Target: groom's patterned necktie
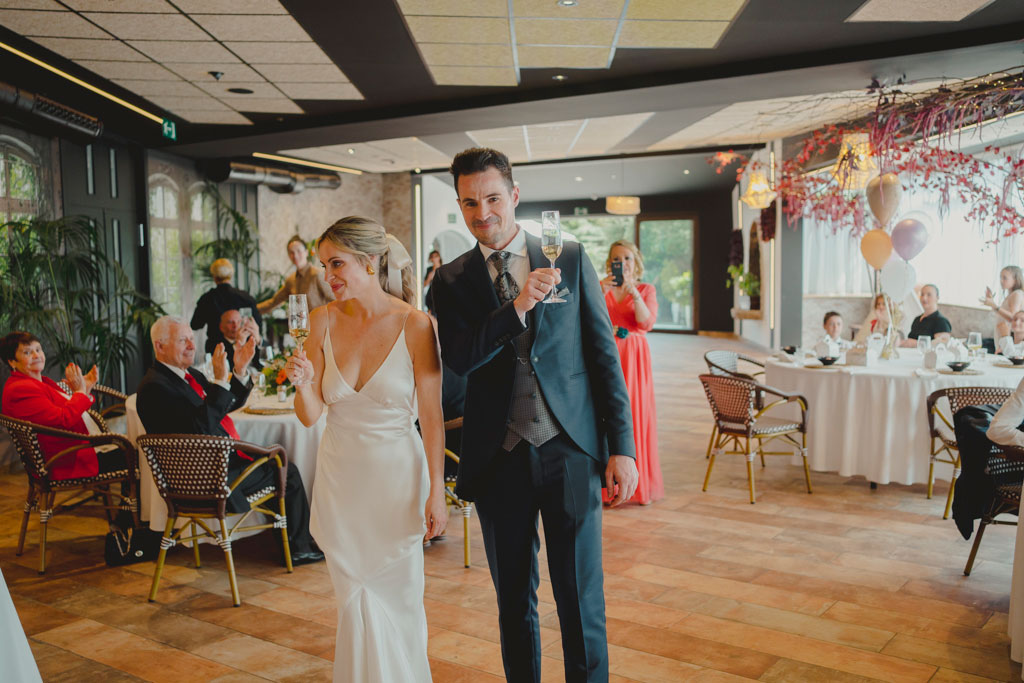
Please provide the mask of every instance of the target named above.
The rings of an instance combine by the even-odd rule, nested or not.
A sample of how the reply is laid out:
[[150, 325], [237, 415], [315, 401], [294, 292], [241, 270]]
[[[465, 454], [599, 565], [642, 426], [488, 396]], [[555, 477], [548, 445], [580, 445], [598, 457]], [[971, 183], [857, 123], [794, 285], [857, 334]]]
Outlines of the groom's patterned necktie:
[[[510, 452], [523, 438], [535, 447], [542, 445], [558, 434], [560, 430], [544, 399], [531, 361], [530, 354], [534, 338], [532, 328], [528, 327], [524, 332], [513, 339], [517, 359], [515, 375], [506, 433], [501, 448]], [[499, 299], [503, 304], [513, 300], [518, 296], [520, 289], [507, 266], [512, 255], [507, 251], [496, 251], [488, 259], [498, 272], [493, 282]]]

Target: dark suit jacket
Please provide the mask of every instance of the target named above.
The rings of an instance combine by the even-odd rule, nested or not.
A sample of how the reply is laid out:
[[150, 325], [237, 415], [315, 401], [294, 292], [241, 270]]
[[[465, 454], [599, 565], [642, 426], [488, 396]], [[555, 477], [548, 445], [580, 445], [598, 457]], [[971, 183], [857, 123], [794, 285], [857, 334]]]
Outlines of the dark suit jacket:
[[[557, 263], [563, 277], [558, 290], [567, 289], [565, 304], [537, 304], [526, 320], [535, 331], [531, 357], [543, 395], [562, 430], [580, 449], [603, 465], [610, 454], [636, 456], [629, 399], [602, 291], [594, 270], [579, 243], [566, 242]], [[444, 364], [461, 375], [468, 375], [462, 444], [457, 491], [462, 499], [473, 500], [474, 486], [498, 451], [506, 431], [516, 360], [512, 340], [525, 330], [511, 302], [500, 305], [481, 251], [476, 246], [450, 263], [441, 266], [431, 284]], [[531, 269], [549, 266], [536, 237], [526, 236]]]
[[227, 310], [250, 308], [254, 319], [258, 326], [262, 326], [262, 317], [252, 296], [245, 292], [227, 283], [221, 283], [199, 297], [196, 303], [196, 307], [190, 324], [193, 330], [197, 330], [206, 326], [206, 336], [205, 351], [211, 354], [217, 343], [225, 341], [219, 328], [220, 316]]
[[155, 361], [140, 383], [137, 393], [137, 412], [148, 434], [182, 433], [229, 436], [219, 423], [228, 413], [244, 405], [251, 389], [240, 382], [232, 375], [230, 391], [208, 381], [200, 371], [191, 368], [188, 372], [194, 376], [206, 394], [205, 401], [184, 381], [163, 364]]

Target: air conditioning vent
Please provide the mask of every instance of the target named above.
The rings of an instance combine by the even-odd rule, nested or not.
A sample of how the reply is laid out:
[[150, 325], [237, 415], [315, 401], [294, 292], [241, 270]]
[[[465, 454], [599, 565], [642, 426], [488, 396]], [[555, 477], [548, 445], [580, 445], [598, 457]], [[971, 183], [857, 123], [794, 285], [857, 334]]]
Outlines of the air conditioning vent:
[[98, 119], [73, 109], [44, 96], [34, 94], [4, 83], [0, 83], [0, 104], [8, 106], [18, 111], [47, 121], [90, 137], [99, 137], [103, 130], [103, 123]]

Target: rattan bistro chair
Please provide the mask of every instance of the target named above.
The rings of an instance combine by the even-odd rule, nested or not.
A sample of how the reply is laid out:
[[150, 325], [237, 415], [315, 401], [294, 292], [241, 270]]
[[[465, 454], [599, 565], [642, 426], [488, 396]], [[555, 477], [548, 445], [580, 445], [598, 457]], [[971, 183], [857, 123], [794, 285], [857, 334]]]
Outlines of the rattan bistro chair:
[[[717, 375], [737, 377], [754, 381], [765, 374], [765, 365], [758, 360], [731, 350], [718, 349], [708, 351], [703, 355], [710, 374]], [[739, 368], [740, 360], [761, 369], [758, 371], [750, 373], [741, 372]], [[705, 458], [709, 458], [718, 433], [715, 427], [711, 434]], [[758, 393], [756, 400], [756, 406], [759, 410], [763, 405], [764, 396]], [[762, 455], [762, 467], [764, 462]]]
[[[943, 519], [949, 519], [954, 495], [954, 488], [961, 471], [961, 461], [951, 417], [964, 407], [992, 404], [1002, 405], [1012, 394], [1014, 389], [999, 387], [948, 387], [932, 392], [927, 399], [927, 416], [931, 442], [927, 497], [932, 499], [935, 462], [951, 464], [953, 468]], [[949, 405], [948, 417], [939, 401], [945, 398]]]
[[1000, 445], [992, 448], [986, 467], [987, 475], [994, 480], [995, 490], [991, 505], [981, 518], [967, 562], [964, 569], [964, 575], [969, 577], [986, 527], [991, 524], [1017, 525], [1018, 521], [1000, 520], [996, 519], [1000, 514], [1018, 514], [1021, 503], [1022, 489], [1024, 482], [1024, 450], [1010, 446]]
[[[712, 438], [709, 462], [702, 490], [707, 490], [716, 455], [729, 454], [742, 454], [746, 457], [750, 502], [755, 504], [755, 489], [753, 466], [754, 454], [760, 454], [763, 462], [764, 455], [792, 455], [787, 451], [764, 451], [765, 444], [777, 439], [784, 441], [803, 457], [803, 464], [808, 494], [812, 492], [806, 446], [807, 402], [803, 396], [785, 393], [750, 380], [731, 376], [706, 374], [699, 377], [708, 399], [715, 420], [715, 431]], [[787, 403], [796, 403], [800, 409], [800, 420], [771, 417], [764, 415], [771, 409]], [[757, 407], [757, 395], [776, 396], [780, 398], [761, 408]], [[757, 441], [756, 448], [752, 449], [752, 439]], [[730, 444], [734, 450], [724, 450]]]
[[[199, 538], [210, 538], [220, 546], [225, 555], [234, 606], [241, 605], [234, 567], [232, 551], [232, 537], [237, 532], [273, 528], [281, 529], [287, 571], [292, 573], [292, 568], [285, 511], [285, 495], [288, 458], [282, 446], [276, 444], [266, 448], [226, 437], [190, 434], [140, 435], [137, 440], [139, 449], [145, 454], [158, 490], [168, 507], [167, 523], [162, 537], [149, 598], [152, 603], [156, 597], [167, 551], [177, 543], [192, 541], [196, 566], [200, 567]], [[268, 461], [277, 467], [277, 484], [248, 496], [249, 508], [232, 527], [228, 528], [226, 507], [228, 496], [251, 473]], [[255, 458], [232, 482], [228, 480], [229, 459], [236, 450]], [[254, 512], [268, 515], [272, 521], [245, 526], [246, 521]], [[277, 513], [263, 505], [276, 497], [278, 501]], [[178, 517], [184, 517], [188, 522], [176, 531]], [[207, 520], [219, 521], [219, 531], [212, 529]]]
[[[57, 512], [73, 508], [97, 497], [102, 499], [108, 522], [113, 522], [113, 512], [120, 509], [128, 509], [138, 525], [137, 502], [138, 464], [136, 449], [124, 435], [108, 433], [89, 435], [53, 428], [13, 418], [0, 414], [0, 424], [10, 435], [28, 476], [29, 487], [20, 529], [16, 554], [20, 556], [23, 552], [30, 512], [38, 507], [40, 520], [39, 539], [39, 574], [44, 574], [46, 569], [46, 546], [48, 522]], [[103, 473], [93, 477], [81, 477], [69, 479], [53, 479], [50, 469], [55, 462], [87, 446], [97, 446], [113, 445], [125, 456], [126, 468]], [[74, 440], [75, 444], [49, 457], [44, 456], [38, 440], [39, 435], [58, 437]], [[119, 488], [115, 491], [113, 484], [121, 483], [128, 491], [127, 497]], [[97, 413], [91, 415], [102, 428], [104, 423]], [[69, 493], [67, 497], [58, 502], [56, 498], [58, 493]], [[113, 503], [115, 497], [119, 499], [120, 506]]]
[[[455, 493], [455, 481], [449, 481], [445, 479], [445, 493], [448, 504], [458, 509], [462, 513], [463, 521], [464, 545], [464, 567], [469, 568], [471, 564], [470, 531], [470, 521], [472, 510], [472, 502], [464, 501], [457, 497]], [[445, 431], [462, 428], [463, 418], [459, 417], [444, 423]], [[445, 456], [458, 464], [459, 456], [445, 447]]]
[[[92, 387], [91, 392], [97, 401], [90, 413], [95, 417], [97, 412], [104, 422], [110, 418], [125, 414], [125, 403], [129, 395], [107, 386], [97, 384]], [[66, 393], [71, 395], [72, 391], [63, 379], [56, 383]]]

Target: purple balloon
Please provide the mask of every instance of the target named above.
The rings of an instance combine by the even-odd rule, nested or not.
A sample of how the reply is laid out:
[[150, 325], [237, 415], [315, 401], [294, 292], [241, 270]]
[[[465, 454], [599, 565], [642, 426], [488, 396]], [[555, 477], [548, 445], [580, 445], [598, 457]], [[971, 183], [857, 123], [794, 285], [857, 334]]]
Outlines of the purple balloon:
[[928, 238], [928, 231], [924, 224], [915, 219], [904, 219], [897, 223], [892, 230], [891, 238], [894, 250], [904, 259], [908, 261], [912, 259], [920, 253], [926, 245]]

